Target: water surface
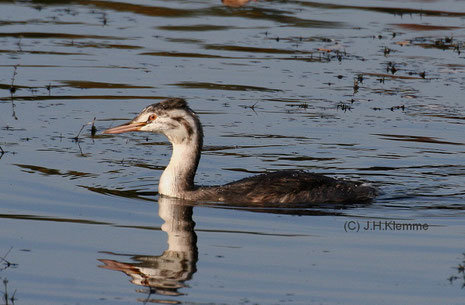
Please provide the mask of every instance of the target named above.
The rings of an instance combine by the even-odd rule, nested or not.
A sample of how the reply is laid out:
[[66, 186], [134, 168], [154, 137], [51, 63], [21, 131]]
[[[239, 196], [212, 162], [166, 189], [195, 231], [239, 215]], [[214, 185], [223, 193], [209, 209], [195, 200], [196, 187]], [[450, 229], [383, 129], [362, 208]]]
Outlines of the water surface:
[[[0, 1], [0, 279], [8, 281], [6, 291], [16, 304], [132, 304], [136, 303], [227, 304], [461, 304], [463, 299], [464, 230], [465, 166], [464, 112], [465, 70], [465, 9], [461, 1], [359, 1], [350, 2], [256, 1], [237, 3], [214, 1]], [[197, 177], [198, 184], [222, 184], [256, 173], [284, 169], [303, 169], [338, 177], [370, 181], [383, 192], [372, 205], [300, 209], [252, 209], [222, 206], [192, 206], [159, 198], [155, 188], [172, 150], [163, 136], [144, 134], [102, 136], [98, 132], [129, 119], [147, 105], [170, 97], [184, 97], [203, 120], [206, 141]], [[92, 136], [90, 123], [95, 120], [97, 134]], [[427, 224], [422, 230], [406, 226]]]

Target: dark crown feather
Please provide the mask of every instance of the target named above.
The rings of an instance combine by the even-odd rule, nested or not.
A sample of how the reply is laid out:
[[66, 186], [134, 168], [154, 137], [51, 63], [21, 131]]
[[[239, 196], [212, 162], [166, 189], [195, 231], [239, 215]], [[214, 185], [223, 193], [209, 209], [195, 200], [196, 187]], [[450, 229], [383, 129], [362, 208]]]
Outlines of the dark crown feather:
[[162, 113], [172, 110], [179, 109], [189, 110], [193, 112], [189, 107], [187, 103], [184, 99], [180, 98], [170, 98], [161, 102], [150, 105], [145, 108], [142, 112], [145, 113], [149, 112]]
[[187, 103], [184, 99], [180, 98], [170, 98], [158, 104], [158, 105], [164, 109], [166, 110], [177, 109], [184, 109], [188, 107]]

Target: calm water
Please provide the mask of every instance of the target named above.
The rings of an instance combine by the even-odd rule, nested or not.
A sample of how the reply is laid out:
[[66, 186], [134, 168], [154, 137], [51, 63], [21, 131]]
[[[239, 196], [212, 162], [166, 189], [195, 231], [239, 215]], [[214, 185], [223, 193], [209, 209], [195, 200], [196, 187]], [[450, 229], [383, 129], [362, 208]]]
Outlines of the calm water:
[[[212, 304], [464, 304], [465, 178], [465, 97], [465, 1], [353, 1], [349, 2], [253, 1], [241, 5], [226, 1], [76, 1], [0, 1], [0, 148], [0, 264], [1, 291], [9, 296], [1, 304]], [[170, 145], [162, 135], [128, 134], [116, 137], [90, 134], [92, 120], [99, 131], [127, 120], [146, 106], [167, 97], [184, 97], [199, 114], [207, 137], [196, 181], [202, 185], [225, 183], [255, 173], [283, 169], [304, 169], [333, 176], [370, 181], [383, 192], [372, 205], [340, 208], [320, 207], [303, 210], [242, 209], [224, 206], [190, 206], [158, 197], [155, 189], [160, 175], [170, 156]]]

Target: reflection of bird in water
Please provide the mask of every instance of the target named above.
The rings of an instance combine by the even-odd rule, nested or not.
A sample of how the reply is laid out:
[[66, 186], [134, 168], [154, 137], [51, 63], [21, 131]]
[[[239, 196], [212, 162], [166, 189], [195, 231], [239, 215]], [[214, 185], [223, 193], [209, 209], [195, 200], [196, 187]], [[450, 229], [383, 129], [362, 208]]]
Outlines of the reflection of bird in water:
[[189, 281], [197, 270], [196, 265], [198, 259], [197, 240], [196, 234], [194, 230], [195, 224], [192, 218], [193, 211], [193, 207], [176, 199], [161, 197], [159, 200], [159, 215], [165, 222], [161, 228], [168, 236], [168, 248], [162, 255], [158, 256], [136, 255], [131, 257], [134, 262], [124, 262], [108, 259], [98, 259], [104, 264], [99, 267], [106, 269], [123, 272], [131, 277], [131, 282], [137, 285], [149, 288], [151, 293], [155, 293], [160, 295], [175, 296], [182, 294], [178, 290], [186, 286], [185, 282]]
[[201, 153], [203, 141], [203, 133], [201, 124], [196, 114], [190, 109], [185, 100], [177, 98], [173, 98], [147, 107], [129, 123], [105, 130], [105, 134], [115, 134], [133, 131], [145, 131], [165, 134], [174, 147], [170, 162], [161, 176], [159, 183], [159, 193], [166, 196], [190, 200], [224, 202], [248, 203], [258, 205], [273, 203], [283, 206], [290, 206], [298, 204], [333, 203], [363, 203], [370, 202], [376, 195], [376, 188], [357, 182], [333, 179], [322, 175], [300, 171], [289, 170], [263, 174], [247, 178], [221, 186], [215, 186], [201, 187], [194, 185], [194, 179]]

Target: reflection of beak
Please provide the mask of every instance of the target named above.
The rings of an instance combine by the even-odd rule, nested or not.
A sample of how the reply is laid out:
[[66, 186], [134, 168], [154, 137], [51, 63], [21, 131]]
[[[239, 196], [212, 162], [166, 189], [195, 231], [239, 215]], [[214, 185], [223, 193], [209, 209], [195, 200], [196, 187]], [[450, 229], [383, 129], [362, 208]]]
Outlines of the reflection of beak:
[[133, 123], [130, 122], [119, 126], [108, 129], [104, 131], [103, 130], [103, 134], [116, 134], [134, 131], [139, 131], [140, 129], [148, 123], [144, 122]]

